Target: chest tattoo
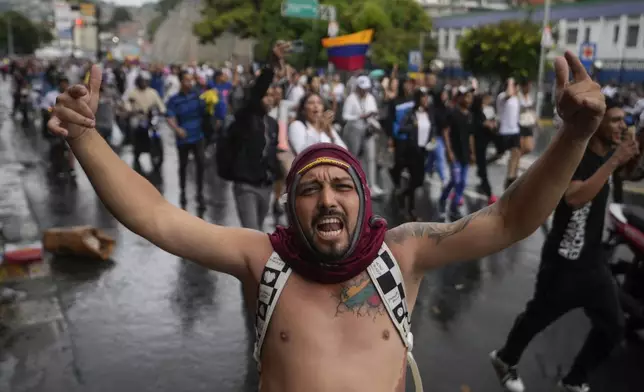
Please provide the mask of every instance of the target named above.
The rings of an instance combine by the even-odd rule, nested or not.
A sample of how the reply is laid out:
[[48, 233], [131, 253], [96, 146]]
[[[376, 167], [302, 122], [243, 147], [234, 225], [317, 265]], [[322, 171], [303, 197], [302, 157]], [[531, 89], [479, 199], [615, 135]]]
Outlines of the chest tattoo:
[[348, 281], [341, 284], [337, 293], [331, 295], [337, 302], [336, 313], [336, 317], [342, 314], [351, 313], [359, 317], [371, 317], [375, 320], [376, 316], [386, 314], [386, 310], [377, 291], [368, 274], [364, 273]]

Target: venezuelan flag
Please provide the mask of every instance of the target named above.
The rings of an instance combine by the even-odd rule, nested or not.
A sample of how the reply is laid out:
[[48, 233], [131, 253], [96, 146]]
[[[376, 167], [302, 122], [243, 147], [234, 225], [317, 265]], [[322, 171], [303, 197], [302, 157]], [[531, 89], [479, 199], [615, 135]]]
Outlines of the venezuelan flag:
[[330, 62], [334, 64], [337, 69], [343, 70], [352, 71], [364, 68], [366, 54], [373, 37], [374, 29], [369, 29], [347, 35], [336, 37], [322, 39], [323, 48], [327, 48], [328, 58]]

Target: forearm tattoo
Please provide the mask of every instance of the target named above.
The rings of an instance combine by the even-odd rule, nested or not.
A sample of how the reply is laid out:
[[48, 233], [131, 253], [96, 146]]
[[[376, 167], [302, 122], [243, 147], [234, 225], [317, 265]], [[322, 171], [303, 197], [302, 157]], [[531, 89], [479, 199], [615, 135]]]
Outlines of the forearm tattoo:
[[498, 205], [496, 204], [478, 211], [452, 223], [428, 222], [413, 222], [404, 224], [388, 232], [387, 239], [391, 240], [393, 243], [400, 244], [404, 243], [408, 238], [428, 238], [435, 242], [436, 245], [440, 244], [444, 239], [459, 233], [469, 226], [474, 220], [489, 216], [499, 215]]

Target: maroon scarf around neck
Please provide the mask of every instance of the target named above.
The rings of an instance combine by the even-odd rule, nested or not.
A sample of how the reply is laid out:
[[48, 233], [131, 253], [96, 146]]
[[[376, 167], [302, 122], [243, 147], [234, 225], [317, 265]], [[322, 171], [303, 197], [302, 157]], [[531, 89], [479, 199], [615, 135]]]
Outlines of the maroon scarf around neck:
[[[356, 276], [367, 268], [377, 255], [383, 242], [387, 228], [386, 222], [383, 218], [373, 215], [370, 191], [366, 184], [366, 176], [359, 162], [346, 149], [330, 143], [318, 143], [306, 149], [297, 156], [291, 167], [286, 180], [287, 192], [287, 202], [286, 209], [289, 220], [289, 227], [278, 226], [274, 233], [270, 235], [270, 240], [275, 251], [298, 274], [309, 280], [324, 284], [333, 284], [343, 282]], [[344, 169], [352, 175], [358, 193], [361, 197], [362, 215], [356, 230], [360, 230], [355, 240], [351, 238], [352, 249], [340, 260], [330, 263], [324, 260], [324, 256], [316, 252], [308, 242], [300, 228], [295, 215], [295, 190], [301, 177], [314, 166], [323, 165], [334, 165]]]

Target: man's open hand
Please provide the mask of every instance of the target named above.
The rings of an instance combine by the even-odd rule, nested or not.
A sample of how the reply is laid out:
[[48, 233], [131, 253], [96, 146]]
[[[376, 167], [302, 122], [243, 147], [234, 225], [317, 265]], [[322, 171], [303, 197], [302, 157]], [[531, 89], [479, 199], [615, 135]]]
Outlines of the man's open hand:
[[70, 139], [74, 139], [80, 136], [87, 130], [95, 127], [95, 115], [99, 100], [99, 94], [102, 78], [102, 73], [99, 67], [95, 65], [91, 69], [90, 74], [89, 89], [82, 85], [76, 85], [72, 86], [65, 92], [57, 97], [56, 104], [53, 110], [52, 116], [48, 123], [48, 128], [52, 134]]
[[[567, 50], [564, 57], [556, 57], [555, 62], [556, 84], [557, 89], [556, 96], [557, 110], [565, 125], [565, 129], [570, 129], [581, 139], [587, 139], [595, 133], [602, 119], [606, 109], [604, 98], [599, 85], [592, 80], [577, 56]], [[573, 81], [569, 81], [569, 72], [572, 72]]]

